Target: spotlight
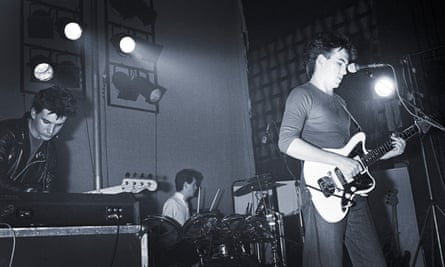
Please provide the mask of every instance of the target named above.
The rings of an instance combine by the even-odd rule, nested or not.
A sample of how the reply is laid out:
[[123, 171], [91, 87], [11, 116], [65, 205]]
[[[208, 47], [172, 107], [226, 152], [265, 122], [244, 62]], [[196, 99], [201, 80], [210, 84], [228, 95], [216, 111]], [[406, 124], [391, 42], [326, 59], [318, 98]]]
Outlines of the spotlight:
[[112, 36], [111, 41], [112, 45], [114, 46], [121, 55], [125, 55], [132, 54], [134, 57], [151, 62], [156, 62], [161, 54], [163, 48], [161, 45], [155, 44], [147, 40], [140, 37], [127, 34], [120, 33]]
[[163, 95], [165, 94], [166, 90], [165, 88], [158, 86], [152, 83], [150, 80], [143, 77], [138, 76], [133, 78], [133, 82], [136, 89], [137, 88], [140, 93], [144, 96], [147, 103], [156, 104], [160, 101]]
[[128, 53], [132, 53], [135, 49], [136, 47], [136, 43], [132, 36], [125, 36], [121, 38], [119, 42], [119, 47], [122, 52], [128, 54]]
[[377, 78], [374, 87], [374, 89], [378, 96], [385, 97], [389, 97], [393, 95], [395, 91], [395, 87], [394, 82], [393, 80], [387, 77]]
[[31, 70], [32, 70], [32, 75], [31, 80], [35, 80], [45, 82], [52, 80], [54, 77], [54, 68], [53, 64], [49, 59], [49, 58], [42, 55], [37, 55], [32, 58], [29, 65]]
[[158, 86], [159, 87], [155, 87], [149, 94], [149, 96], [150, 97], [146, 98], [146, 102], [154, 104], [158, 103], [161, 99], [165, 93], [166, 91], [166, 89], [162, 87]]
[[117, 98], [132, 101], [136, 101], [140, 93], [138, 89], [134, 85], [130, 76], [121, 71], [117, 71], [113, 73], [112, 78], [112, 82], [115, 87], [119, 92]]
[[78, 40], [82, 35], [82, 28], [78, 22], [76, 20], [62, 17], [63, 18], [58, 18], [56, 24], [57, 30], [60, 36], [67, 39], [72, 40]]
[[27, 18], [28, 28], [28, 36], [31, 38], [53, 38], [53, 20], [50, 14], [50, 12], [45, 10], [40, 9], [35, 11]]
[[127, 34], [118, 34], [113, 36], [111, 41], [113, 45], [117, 49], [119, 53], [125, 55], [131, 53], [135, 50], [136, 46], [136, 42], [133, 37]]

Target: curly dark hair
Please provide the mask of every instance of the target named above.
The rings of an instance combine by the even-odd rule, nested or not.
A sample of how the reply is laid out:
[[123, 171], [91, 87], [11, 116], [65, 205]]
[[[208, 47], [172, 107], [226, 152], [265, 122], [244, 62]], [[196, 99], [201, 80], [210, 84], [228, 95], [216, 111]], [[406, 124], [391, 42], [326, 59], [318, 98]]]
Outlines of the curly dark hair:
[[356, 60], [357, 56], [357, 51], [356, 49], [348, 37], [341, 33], [331, 32], [322, 32], [317, 34], [315, 38], [307, 45], [304, 56], [305, 60], [306, 73], [309, 78], [313, 74], [317, 57], [321, 54], [328, 58], [330, 57], [334, 49], [338, 48], [345, 49], [349, 56], [351, 61]]
[[193, 182], [193, 178], [195, 178], [198, 185], [203, 178], [203, 177], [202, 173], [196, 170], [192, 169], [182, 169], [176, 174], [175, 181], [176, 191], [181, 191], [183, 188], [184, 183], [186, 182], [189, 184]]
[[48, 88], [40, 90], [34, 97], [32, 107], [38, 114], [44, 109], [46, 109], [57, 115], [57, 117], [68, 117], [73, 116], [76, 112], [76, 108], [77, 102], [75, 98], [69, 90], [57, 86], [53, 86]]

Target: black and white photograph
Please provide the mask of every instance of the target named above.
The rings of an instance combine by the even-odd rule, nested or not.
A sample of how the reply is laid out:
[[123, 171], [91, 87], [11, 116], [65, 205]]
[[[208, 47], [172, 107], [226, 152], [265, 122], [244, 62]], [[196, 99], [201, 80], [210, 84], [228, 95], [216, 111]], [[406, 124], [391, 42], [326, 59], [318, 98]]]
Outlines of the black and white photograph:
[[0, 84], [0, 267], [434, 267], [445, 267], [445, 7], [441, 1], [327, 0], [298, 1], [289, 0], [1, 0], [0, 5], [0, 57], [4, 60]]

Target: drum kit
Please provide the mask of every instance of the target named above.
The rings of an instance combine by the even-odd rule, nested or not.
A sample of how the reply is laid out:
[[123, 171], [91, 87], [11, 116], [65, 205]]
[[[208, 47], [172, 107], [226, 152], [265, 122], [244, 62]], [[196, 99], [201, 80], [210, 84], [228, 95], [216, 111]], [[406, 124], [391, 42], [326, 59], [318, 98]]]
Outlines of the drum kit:
[[[184, 248], [190, 249], [192, 243], [198, 264], [192, 266], [212, 266], [212, 262], [245, 260], [246, 258], [254, 259], [255, 264], [242, 264], [242, 266], [262, 266], [286, 267], [283, 250], [283, 243], [280, 239], [283, 235], [282, 228], [277, 227], [281, 218], [279, 213], [272, 210], [265, 196], [263, 195], [254, 214], [234, 214], [222, 217], [212, 212], [199, 213], [192, 216], [182, 226], [171, 218], [157, 215], [149, 215], [144, 221], [149, 231], [150, 238], [154, 240], [150, 257], [159, 257], [159, 253], [165, 255], [166, 251]], [[282, 185], [267, 179], [259, 179], [255, 177], [247, 180], [247, 184], [233, 192], [235, 196], [260, 191], [273, 189]], [[266, 264], [263, 257], [265, 244], [270, 244], [272, 264]], [[221, 266], [231, 266], [227, 263]], [[152, 266], [162, 266], [154, 264]]]

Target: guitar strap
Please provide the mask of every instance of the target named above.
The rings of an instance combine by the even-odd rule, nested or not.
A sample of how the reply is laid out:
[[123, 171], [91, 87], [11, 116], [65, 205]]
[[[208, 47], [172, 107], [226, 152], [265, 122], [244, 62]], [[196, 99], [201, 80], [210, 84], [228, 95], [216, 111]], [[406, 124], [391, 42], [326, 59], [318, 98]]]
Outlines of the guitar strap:
[[357, 128], [357, 132], [358, 132], [362, 131], [362, 127], [360, 125], [353, 115], [350, 113], [345, 104], [343, 104], [343, 102], [339, 100], [338, 101], [338, 97], [340, 96], [336, 95], [338, 103], [341, 105], [350, 118], [356, 126]]

